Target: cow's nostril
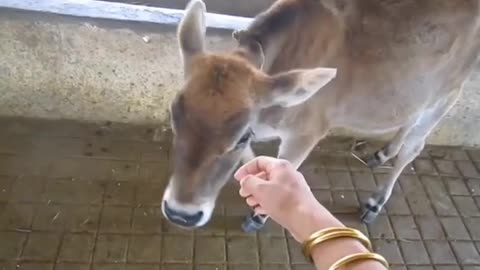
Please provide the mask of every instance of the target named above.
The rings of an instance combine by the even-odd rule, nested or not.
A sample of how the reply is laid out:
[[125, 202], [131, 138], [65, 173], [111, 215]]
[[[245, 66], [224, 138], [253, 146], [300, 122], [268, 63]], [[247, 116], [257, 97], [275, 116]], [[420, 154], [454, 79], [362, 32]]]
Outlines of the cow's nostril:
[[165, 200], [164, 205], [164, 211], [167, 218], [172, 222], [179, 225], [187, 227], [194, 227], [199, 223], [203, 216], [203, 211], [200, 211], [194, 214], [189, 214], [179, 210], [173, 209], [169, 206], [167, 202]]

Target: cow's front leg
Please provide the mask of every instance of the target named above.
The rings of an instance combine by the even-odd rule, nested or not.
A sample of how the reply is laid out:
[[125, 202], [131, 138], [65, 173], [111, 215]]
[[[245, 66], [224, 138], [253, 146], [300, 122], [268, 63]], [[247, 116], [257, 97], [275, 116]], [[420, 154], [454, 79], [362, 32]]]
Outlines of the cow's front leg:
[[245, 164], [250, 161], [254, 159], [256, 157], [255, 153], [252, 148], [250, 144], [244, 151], [241, 158], [241, 163]]
[[[303, 162], [308, 156], [311, 151], [315, 146], [321, 138], [325, 137], [325, 133], [320, 136], [298, 136], [283, 138], [282, 139], [279, 150], [278, 158], [287, 160], [292, 163], [292, 164], [297, 170]], [[241, 226], [245, 232], [253, 232], [258, 230], [262, 228], [268, 219], [268, 216], [260, 215], [256, 215], [252, 212]]]
[[309, 135], [307, 136], [300, 136], [290, 137], [282, 139], [279, 150], [278, 157], [280, 159], [284, 159], [288, 161], [297, 169], [298, 169], [308, 156], [309, 154], [321, 138], [325, 136], [313, 136]]

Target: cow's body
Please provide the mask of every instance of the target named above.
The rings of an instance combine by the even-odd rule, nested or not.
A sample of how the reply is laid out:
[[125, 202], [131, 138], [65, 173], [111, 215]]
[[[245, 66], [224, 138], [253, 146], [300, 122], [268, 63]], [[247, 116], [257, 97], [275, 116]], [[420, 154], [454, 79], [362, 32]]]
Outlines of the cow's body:
[[[243, 121], [229, 137], [230, 141], [235, 140], [249, 128], [257, 141], [277, 137], [281, 139], [279, 157], [289, 160], [297, 167], [303, 162], [313, 147], [332, 129], [343, 128], [369, 135], [375, 135], [395, 131], [396, 135], [388, 145], [367, 160], [371, 166], [381, 164], [393, 157], [397, 157], [387, 182], [367, 202], [363, 220], [368, 222], [373, 220], [390, 196], [394, 183], [405, 166], [414, 159], [423, 148], [427, 136], [457, 100], [465, 80], [476, 62], [480, 48], [480, 0], [280, 0], [268, 10], [258, 16], [249, 28], [233, 34], [239, 44], [238, 48], [230, 53], [215, 55], [202, 54], [196, 56], [189, 69], [203, 63], [201, 59], [208, 59], [225, 68], [226, 78], [242, 80], [249, 89], [245, 90], [235, 84], [223, 84], [222, 91], [229, 93], [199, 100], [202, 90], [188, 84], [180, 95], [185, 99], [198, 100], [183, 106], [204, 116], [198, 116], [204, 121], [225, 126], [226, 121], [215, 119], [212, 104], [230, 103], [242, 104], [223, 111], [227, 116], [247, 107], [249, 114], [248, 119]], [[336, 77], [330, 83], [320, 83], [311, 76], [323, 77], [325, 73], [314, 75], [303, 73], [295, 77], [276, 74], [286, 74], [292, 70], [313, 70], [320, 67], [331, 67], [337, 69]], [[219, 75], [212, 69], [207, 68], [187, 77], [189, 82], [211, 82]], [[267, 80], [272, 101], [268, 106], [257, 100], [267, 86]], [[188, 54], [187, 32], [182, 32], [181, 26], [179, 34], [184, 55]], [[253, 70], [250, 77], [240, 73], [236, 74], [237, 66], [250, 66]], [[245, 159], [251, 158], [252, 152], [248, 147], [243, 152]], [[186, 20], [184, 30], [193, 30]], [[221, 140], [227, 137], [227, 132], [221, 133]], [[182, 131], [192, 133], [194, 129]], [[178, 100], [173, 106], [178, 106]]]
[[[382, 133], [398, 129], [417, 119], [440, 100], [458, 92], [478, 56], [480, 39], [478, 19], [479, 1], [453, 1], [419, 0], [389, 1], [345, 1], [346, 6], [333, 13], [321, 6], [320, 1], [281, 1], [264, 15], [266, 22], [273, 10], [292, 10], [283, 16], [289, 17], [291, 26], [276, 30], [278, 34], [254, 24], [245, 34], [252, 35], [265, 45], [266, 64], [265, 71], [271, 74], [298, 68], [309, 68], [321, 66], [334, 67], [338, 70], [337, 77], [303, 105], [282, 109], [267, 109], [262, 112], [261, 122], [298, 132], [306, 129], [309, 134], [311, 128], [324, 129], [324, 124], [312, 124], [324, 121], [332, 128], [343, 127], [366, 133]], [[278, 124], [279, 112], [288, 120], [285, 124]], [[297, 121], [299, 113], [304, 121]], [[269, 55], [269, 49], [276, 52]], [[264, 31], [257, 34], [257, 29]]]

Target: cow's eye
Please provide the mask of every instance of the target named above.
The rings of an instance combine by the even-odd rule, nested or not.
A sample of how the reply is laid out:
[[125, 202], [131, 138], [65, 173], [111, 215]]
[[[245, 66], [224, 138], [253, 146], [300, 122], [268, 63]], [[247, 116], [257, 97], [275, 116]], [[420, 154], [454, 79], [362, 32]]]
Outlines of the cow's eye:
[[251, 132], [248, 132], [244, 134], [237, 143], [237, 147], [241, 147], [248, 143], [251, 137]]

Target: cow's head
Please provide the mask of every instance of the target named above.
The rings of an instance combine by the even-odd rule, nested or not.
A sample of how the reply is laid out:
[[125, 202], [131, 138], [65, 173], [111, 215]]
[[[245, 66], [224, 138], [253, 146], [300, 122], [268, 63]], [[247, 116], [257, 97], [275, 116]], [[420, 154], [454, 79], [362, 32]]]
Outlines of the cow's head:
[[277, 105], [286, 106], [298, 105], [308, 99], [335, 76], [336, 69], [321, 68], [306, 70], [295, 70], [270, 77], [259, 69], [263, 62], [263, 52], [260, 44], [254, 43], [227, 53], [207, 53], [204, 46], [205, 30], [205, 4], [200, 0], [192, 0], [187, 6], [185, 15], [178, 29], [178, 37], [185, 75], [185, 83], [171, 105], [171, 123], [174, 134], [173, 145], [174, 168], [163, 198], [162, 211], [166, 218], [177, 225], [190, 228], [202, 226], [211, 218], [217, 196], [239, 162], [244, 151], [250, 143], [253, 133], [251, 127], [261, 109]]

